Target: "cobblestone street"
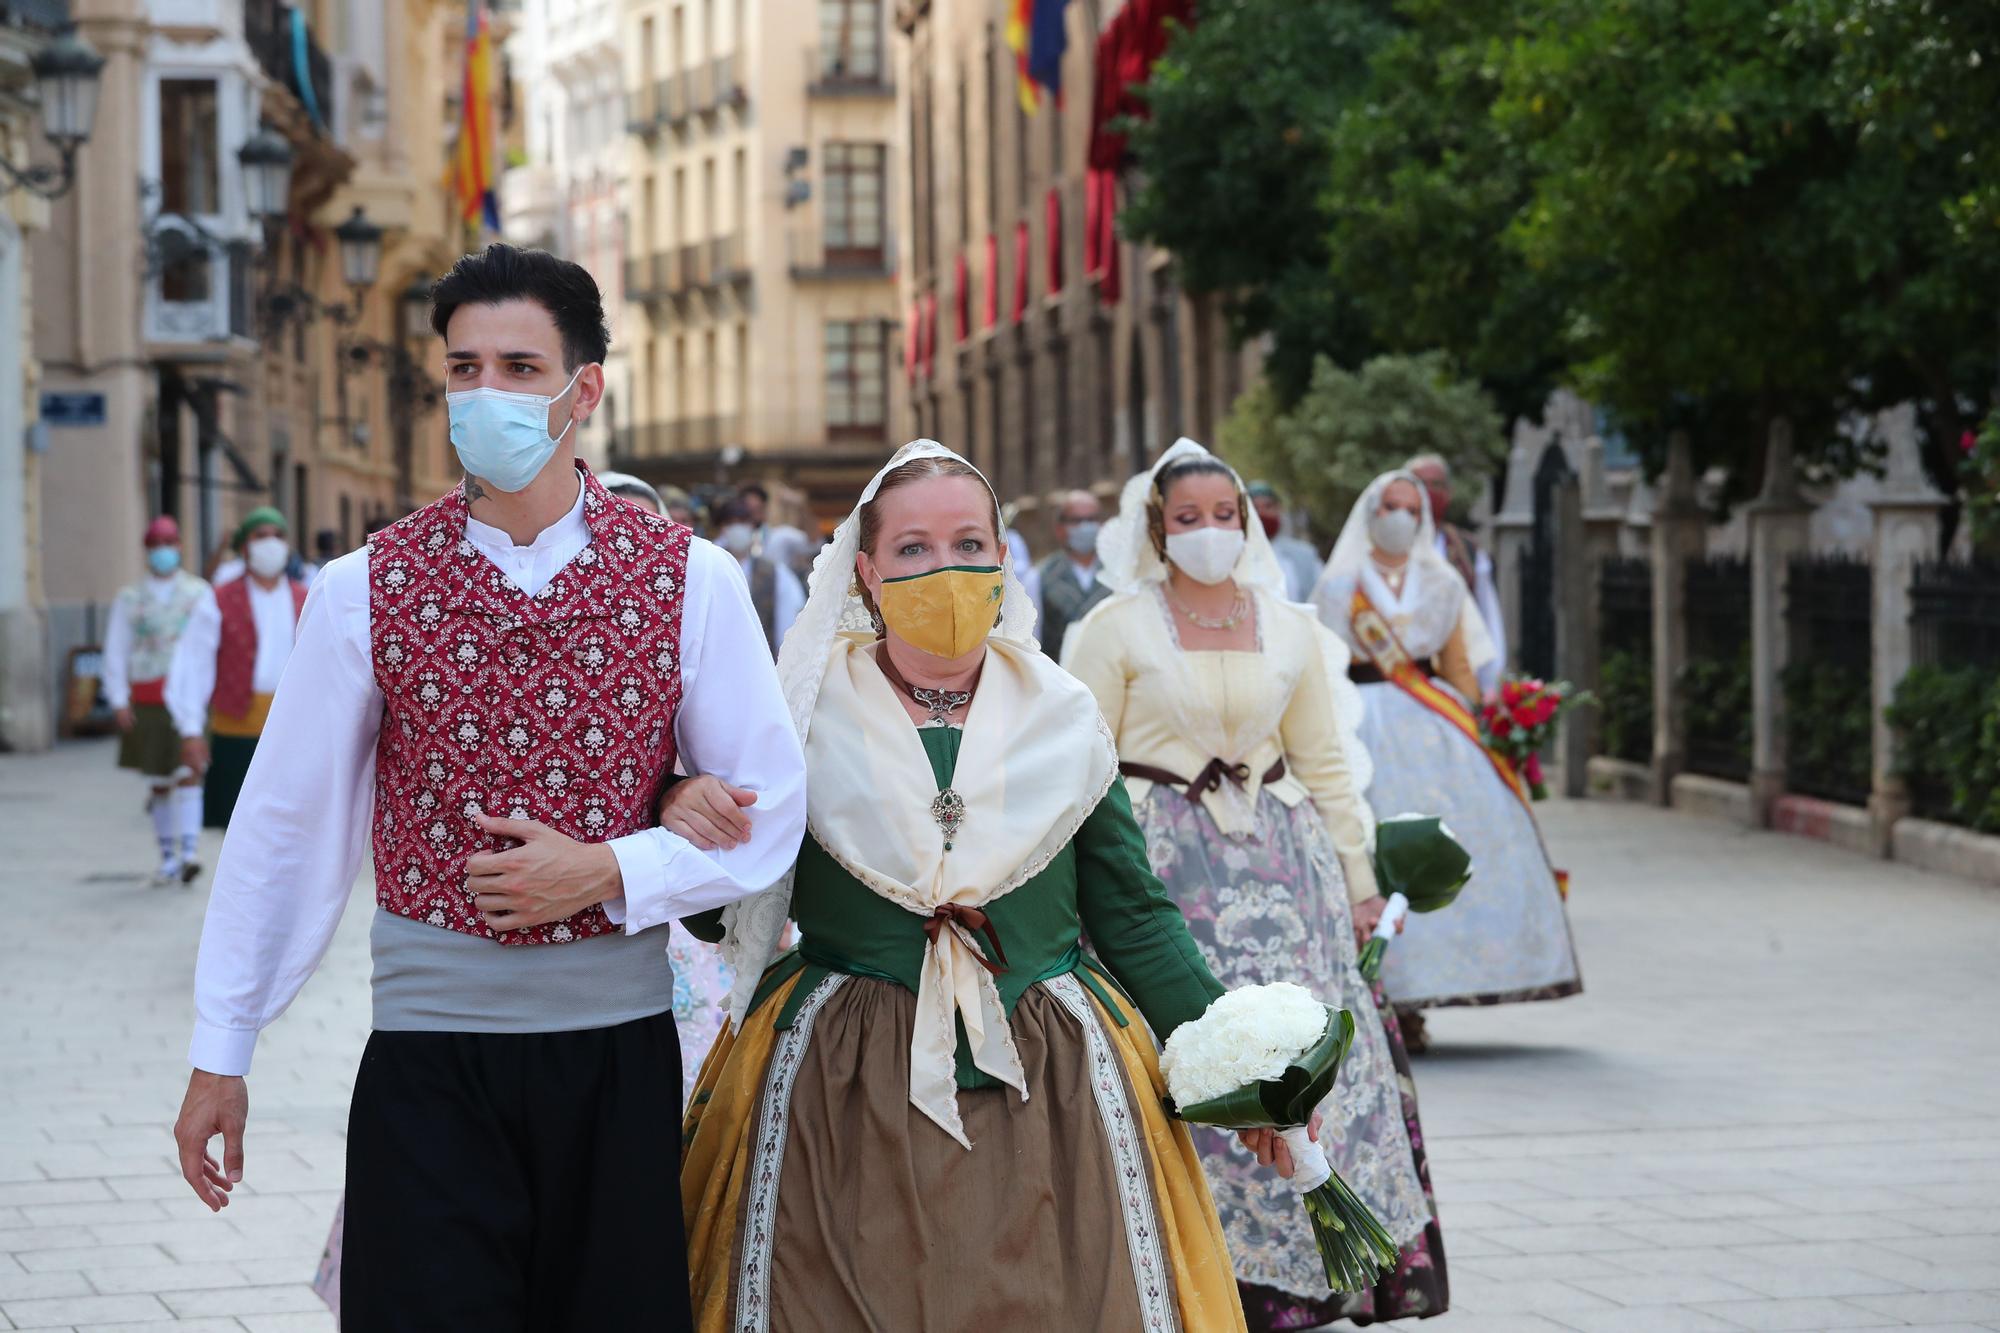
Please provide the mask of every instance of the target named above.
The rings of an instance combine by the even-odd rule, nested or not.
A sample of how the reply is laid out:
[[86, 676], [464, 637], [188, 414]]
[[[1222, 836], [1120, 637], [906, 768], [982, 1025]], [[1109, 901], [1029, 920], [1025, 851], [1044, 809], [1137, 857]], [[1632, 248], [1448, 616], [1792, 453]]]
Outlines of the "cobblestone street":
[[[1549, 846], [1573, 875], [1572, 913], [1588, 991], [1562, 1003], [1436, 1012], [1417, 1074], [1451, 1272], [1453, 1314], [1420, 1326], [1441, 1333], [1669, 1333], [1674, 1330], [2000, 1329], [2000, 892], [1803, 842], [1633, 805], [1552, 803], [1544, 808]], [[347, 1088], [367, 1026], [366, 899], [358, 897], [320, 974], [262, 1041], [253, 1073], [245, 1184], [225, 1214], [207, 1215], [177, 1176], [168, 1132], [185, 1080], [192, 966], [205, 893], [147, 887], [153, 851], [136, 781], [113, 772], [110, 747], [92, 742], [31, 759], [0, 755], [0, 906], [20, 929], [0, 981], [0, 1328], [171, 1329], [178, 1333], [292, 1333], [333, 1327], [308, 1286], [340, 1185]]]

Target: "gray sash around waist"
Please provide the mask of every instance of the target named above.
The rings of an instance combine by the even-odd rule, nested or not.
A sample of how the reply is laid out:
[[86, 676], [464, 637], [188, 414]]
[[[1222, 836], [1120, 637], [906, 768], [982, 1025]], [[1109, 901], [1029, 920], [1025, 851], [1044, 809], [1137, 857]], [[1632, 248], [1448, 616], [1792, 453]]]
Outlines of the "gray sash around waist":
[[555, 944], [507, 947], [486, 939], [429, 925], [377, 909], [371, 927], [373, 1026], [375, 1030], [480, 1033], [544, 1033], [609, 1027], [671, 1010], [675, 977], [666, 953], [670, 931], [662, 926], [634, 935], [620, 933]]

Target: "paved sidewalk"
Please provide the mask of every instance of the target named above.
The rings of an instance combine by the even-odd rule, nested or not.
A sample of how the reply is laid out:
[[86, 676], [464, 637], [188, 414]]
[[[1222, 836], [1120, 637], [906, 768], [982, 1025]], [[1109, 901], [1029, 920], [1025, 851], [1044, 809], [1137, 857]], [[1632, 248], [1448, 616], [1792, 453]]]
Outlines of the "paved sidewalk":
[[[1639, 1333], [1644, 1330], [2000, 1329], [2000, 892], [1802, 843], [1629, 805], [1547, 805], [1548, 840], [1576, 876], [1573, 915], [1589, 991], [1562, 1003], [1435, 1013], [1433, 1053], [1416, 1064], [1452, 1273], [1454, 1313], [1413, 1327], [1429, 1333]], [[145, 886], [151, 842], [135, 783], [112, 772], [109, 747], [91, 743], [37, 758], [0, 758], [0, 907], [18, 928], [0, 977], [0, 1328], [149, 1329], [187, 1333], [294, 1333], [333, 1327], [307, 1286], [340, 1182], [345, 1095], [367, 1023], [365, 910], [350, 912], [325, 969], [262, 1042], [252, 1075], [246, 1183], [224, 1215], [210, 1217], [179, 1182], [168, 1132], [184, 1083], [191, 966], [205, 894]]]

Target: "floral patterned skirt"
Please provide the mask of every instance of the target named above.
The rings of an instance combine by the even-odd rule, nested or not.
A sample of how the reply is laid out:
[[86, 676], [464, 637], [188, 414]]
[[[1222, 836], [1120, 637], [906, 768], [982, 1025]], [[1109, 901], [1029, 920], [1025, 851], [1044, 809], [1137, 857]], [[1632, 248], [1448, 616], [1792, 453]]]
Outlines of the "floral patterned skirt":
[[1403, 1247], [1398, 1271], [1372, 1292], [1331, 1294], [1309, 1224], [1288, 1183], [1260, 1167], [1229, 1133], [1193, 1126], [1230, 1251], [1250, 1328], [1305, 1329], [1339, 1318], [1406, 1318], [1441, 1313], [1447, 1302], [1442, 1243], [1429, 1190], [1414, 1092], [1394, 1020], [1359, 974], [1344, 877], [1325, 827], [1310, 802], [1289, 810], [1267, 791], [1259, 795], [1254, 835], [1240, 840], [1224, 837], [1207, 811], [1177, 791], [1156, 787], [1138, 811], [1151, 863], [1180, 907], [1209, 967], [1226, 987], [1290, 981], [1356, 1016], [1356, 1037], [1322, 1113], [1321, 1140], [1333, 1165]]

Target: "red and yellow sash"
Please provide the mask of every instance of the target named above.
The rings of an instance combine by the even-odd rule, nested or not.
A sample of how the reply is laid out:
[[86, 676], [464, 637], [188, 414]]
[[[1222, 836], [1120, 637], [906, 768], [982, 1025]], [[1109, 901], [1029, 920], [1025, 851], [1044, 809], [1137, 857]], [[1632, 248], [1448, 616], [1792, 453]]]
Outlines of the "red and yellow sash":
[[1375, 607], [1357, 581], [1350, 610], [1351, 624], [1361, 647], [1384, 677], [1464, 734], [1491, 762], [1511, 792], [1532, 812], [1531, 796], [1511, 760], [1485, 746], [1477, 721], [1455, 695], [1438, 687], [1418, 666], [1396, 636], [1384, 615]]

